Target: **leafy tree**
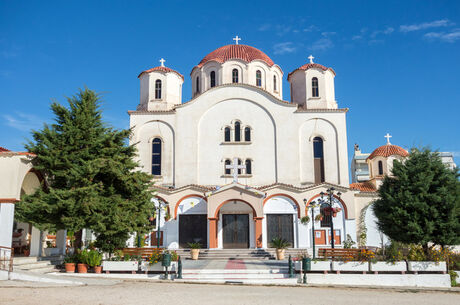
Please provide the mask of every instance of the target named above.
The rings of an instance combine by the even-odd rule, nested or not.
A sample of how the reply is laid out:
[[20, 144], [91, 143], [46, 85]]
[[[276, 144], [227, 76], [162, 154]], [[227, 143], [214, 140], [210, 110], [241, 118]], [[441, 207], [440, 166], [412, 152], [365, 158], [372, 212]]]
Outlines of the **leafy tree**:
[[428, 254], [428, 243], [433, 243], [440, 246], [460, 244], [460, 186], [458, 170], [450, 170], [442, 163], [438, 153], [431, 152], [428, 148], [422, 149], [412, 149], [408, 158], [402, 162], [395, 160], [392, 172], [392, 177], [386, 176], [379, 190], [379, 198], [374, 204], [374, 211], [377, 218], [379, 229], [393, 240], [405, 243], [417, 243], [423, 246], [426, 254]]
[[50, 107], [55, 116], [55, 124], [45, 126], [41, 131], [32, 131], [33, 139], [26, 146], [27, 150], [37, 155], [34, 161], [34, 167], [46, 176], [46, 186], [38, 190], [32, 195], [23, 197], [16, 207], [16, 216], [19, 220], [30, 222], [39, 229], [55, 231], [61, 229], [67, 229], [74, 232], [87, 228], [94, 231], [100, 244], [123, 246], [130, 232], [145, 231], [149, 228], [148, 218], [153, 210], [150, 175], [137, 170], [138, 164], [133, 160], [136, 152], [135, 147], [126, 144], [131, 130], [115, 130], [103, 123], [100, 108], [100, 100], [97, 94], [87, 88], [68, 99], [69, 107], [67, 108], [55, 102]]

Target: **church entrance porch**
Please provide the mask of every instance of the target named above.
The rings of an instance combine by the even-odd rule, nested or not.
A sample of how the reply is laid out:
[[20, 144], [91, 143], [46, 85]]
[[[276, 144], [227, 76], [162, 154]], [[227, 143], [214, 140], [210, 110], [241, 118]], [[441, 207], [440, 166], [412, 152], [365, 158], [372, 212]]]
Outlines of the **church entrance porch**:
[[222, 214], [223, 224], [223, 248], [228, 249], [249, 248], [249, 214]]

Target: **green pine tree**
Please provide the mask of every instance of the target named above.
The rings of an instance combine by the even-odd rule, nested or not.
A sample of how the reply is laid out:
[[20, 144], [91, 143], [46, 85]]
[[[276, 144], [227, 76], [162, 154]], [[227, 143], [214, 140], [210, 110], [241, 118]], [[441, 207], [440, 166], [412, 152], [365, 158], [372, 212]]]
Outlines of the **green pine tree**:
[[379, 229], [393, 240], [405, 243], [420, 243], [428, 254], [428, 243], [442, 246], [460, 244], [460, 186], [458, 170], [450, 170], [442, 163], [438, 153], [432, 152], [428, 149], [423, 149], [412, 149], [408, 158], [402, 162], [395, 160], [392, 172], [393, 177], [385, 177], [379, 191], [379, 198], [374, 204], [374, 211], [378, 221]]
[[55, 116], [55, 124], [45, 126], [41, 131], [33, 131], [33, 140], [26, 145], [27, 150], [37, 155], [34, 161], [34, 167], [45, 175], [47, 184], [32, 195], [23, 197], [16, 207], [16, 218], [31, 223], [39, 229], [54, 231], [64, 229], [75, 232], [86, 228], [94, 231], [100, 245], [110, 245], [103, 250], [111, 250], [123, 246], [130, 232], [143, 232], [149, 229], [148, 217], [153, 211], [151, 183], [150, 175], [137, 170], [138, 164], [133, 160], [136, 152], [135, 147], [126, 144], [131, 130], [115, 130], [103, 123], [100, 108], [100, 100], [97, 94], [86, 88], [68, 100], [69, 108], [53, 102], [51, 108]]

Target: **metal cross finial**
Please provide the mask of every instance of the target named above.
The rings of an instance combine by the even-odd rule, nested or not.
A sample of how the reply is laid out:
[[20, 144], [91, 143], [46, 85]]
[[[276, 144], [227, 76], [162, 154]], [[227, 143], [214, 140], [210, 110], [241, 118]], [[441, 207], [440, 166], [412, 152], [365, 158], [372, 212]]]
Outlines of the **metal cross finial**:
[[160, 62], [162, 67], [164, 67], [164, 63], [166, 60], [165, 61], [162, 57], [159, 61]]
[[308, 58], [310, 61], [310, 63], [314, 63], [313, 60], [314, 58], [311, 54]]
[[237, 46], [239, 41], [240, 40], [242, 39], [238, 37], [238, 35], [234, 38], [233, 37], [233, 41], [234, 39]]
[[392, 137], [388, 132], [384, 137], [387, 139], [387, 143], [388, 145], [391, 144], [389, 139]]
[[233, 164], [231, 165], [226, 165], [225, 168], [233, 170], [233, 182], [236, 183], [238, 182], [238, 169], [246, 169], [246, 166], [244, 165], [238, 165], [238, 158], [234, 158], [233, 160]]

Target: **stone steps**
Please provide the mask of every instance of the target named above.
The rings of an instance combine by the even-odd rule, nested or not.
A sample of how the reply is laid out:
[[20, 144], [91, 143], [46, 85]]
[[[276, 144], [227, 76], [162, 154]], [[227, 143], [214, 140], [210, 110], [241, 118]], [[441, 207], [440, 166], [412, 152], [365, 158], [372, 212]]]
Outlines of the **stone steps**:
[[[224, 260], [233, 259], [252, 260], [271, 259], [275, 259], [276, 255], [275, 249], [201, 249], [200, 252], [199, 259], [208, 260]], [[190, 258], [190, 249], [180, 249], [176, 250], [177, 254], [186, 259]], [[297, 256], [301, 251], [298, 249], [286, 249], [285, 254], [286, 260], [290, 254], [293, 257]]]
[[14, 257], [13, 262], [13, 270], [23, 271], [27, 271], [35, 273], [40, 273], [42, 274], [54, 272], [56, 271], [55, 265], [62, 263], [62, 256], [57, 256], [55, 257], [48, 257], [44, 258], [36, 257]]

